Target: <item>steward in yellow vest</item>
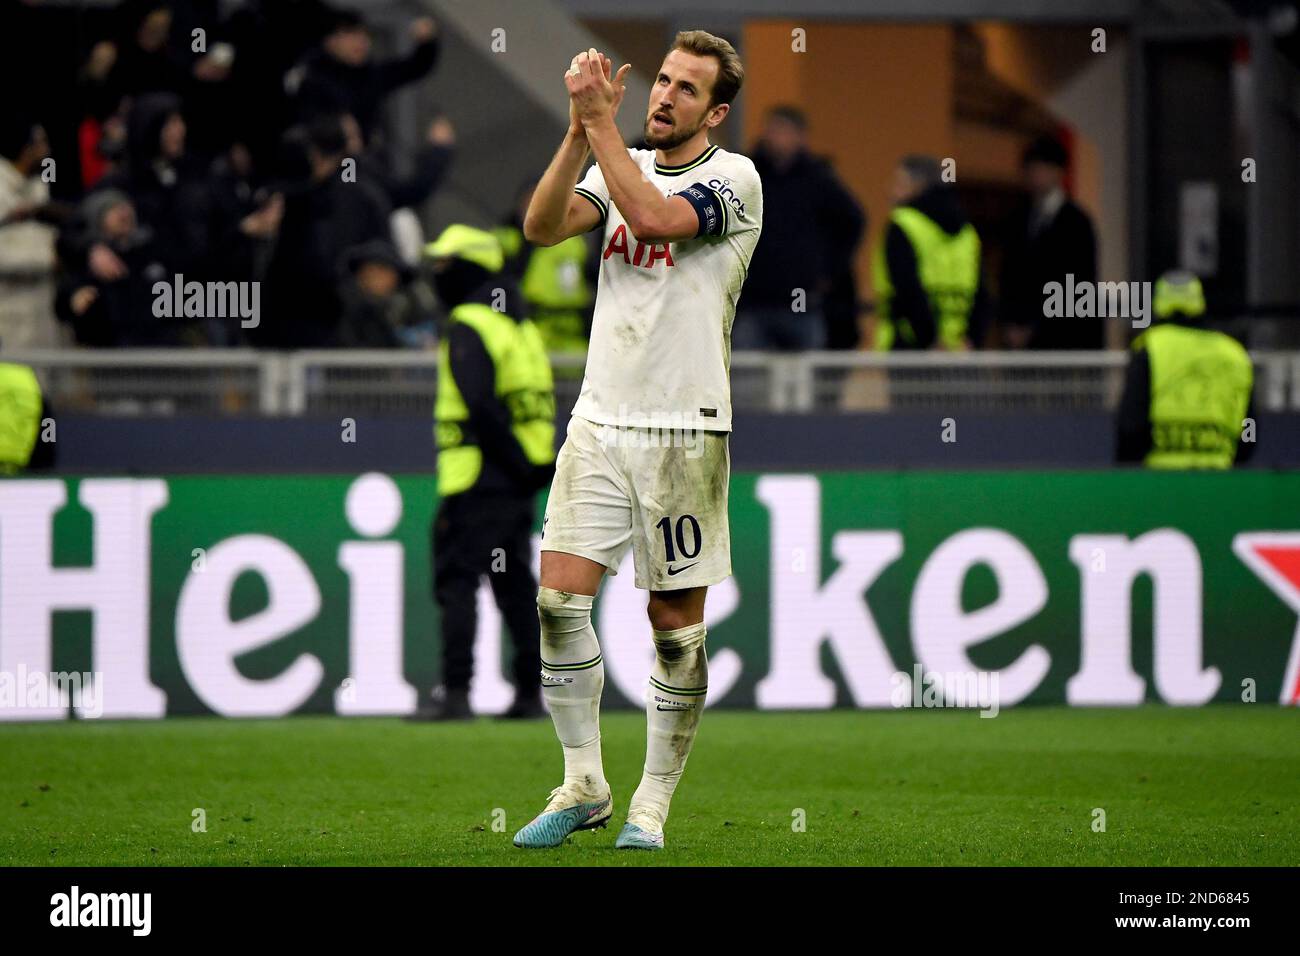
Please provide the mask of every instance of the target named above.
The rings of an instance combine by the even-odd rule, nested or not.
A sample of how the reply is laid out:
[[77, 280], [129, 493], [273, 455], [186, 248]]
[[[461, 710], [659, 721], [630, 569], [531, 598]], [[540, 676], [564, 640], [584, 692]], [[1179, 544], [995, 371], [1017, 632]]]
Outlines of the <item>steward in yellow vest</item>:
[[426, 251], [435, 264], [434, 285], [449, 314], [439, 349], [438, 387], [434, 413], [438, 463], [438, 490], [440, 497], [468, 493], [532, 493], [549, 483], [554, 464], [555, 402], [552, 373], [540, 333], [532, 320], [516, 317], [518, 292], [497, 280], [504, 261], [500, 244], [492, 234], [463, 225], [449, 227]]
[[981, 280], [981, 241], [962, 209], [952, 188], [941, 181], [939, 164], [930, 157], [907, 156], [896, 171], [892, 195], [896, 203], [874, 255], [873, 271], [877, 309], [875, 344], [876, 350], [937, 348], [960, 351], [981, 339], [984, 295]]
[[1231, 336], [1198, 326], [1206, 310], [1200, 280], [1187, 272], [1168, 272], [1155, 285], [1152, 309], [1156, 322], [1134, 340], [1118, 417], [1117, 459], [1122, 462], [1142, 461], [1150, 469], [1230, 469], [1235, 462], [1248, 459], [1254, 450], [1253, 405], [1253, 367], [1247, 351]]
[[490, 232], [454, 224], [424, 250], [434, 267], [433, 283], [449, 315], [439, 346], [435, 420], [439, 505], [433, 528], [434, 593], [440, 610], [443, 659], [442, 688], [415, 715], [429, 720], [472, 717], [468, 698], [477, 625], [477, 592], [481, 578], [486, 576], [514, 644], [515, 701], [506, 715], [518, 717], [544, 716], [540, 695], [539, 626], [535, 607], [537, 584], [531, 569], [535, 495], [554, 476], [554, 393], [550, 365], [536, 325], [513, 314], [518, 294], [502, 281], [502, 246]]
[[52, 458], [52, 448], [49, 443], [38, 441], [42, 421], [47, 414], [40, 385], [32, 369], [20, 364], [0, 362], [0, 474], [15, 474], [24, 470], [51, 463], [42, 459]]
[[[516, 206], [508, 221], [492, 231], [501, 243], [505, 258], [504, 270], [517, 284], [523, 299], [525, 313], [537, 327], [549, 354], [583, 358], [588, 348], [590, 307], [594, 298], [591, 279], [588, 274], [590, 254], [587, 237], [575, 236], [548, 247], [537, 246], [524, 239], [522, 225], [537, 182], [529, 180], [516, 196]], [[554, 370], [558, 378], [582, 379], [583, 363], [576, 360], [573, 365], [566, 364]]]
[[[589, 250], [583, 237], [575, 236], [549, 247], [535, 246], [526, 242], [520, 229], [512, 225], [497, 227], [494, 233], [502, 243], [509, 269], [513, 267], [528, 316], [538, 329], [548, 353], [585, 357], [588, 345], [586, 312], [592, 301], [592, 293], [585, 271]], [[569, 377], [581, 378], [582, 365], [564, 369]]]

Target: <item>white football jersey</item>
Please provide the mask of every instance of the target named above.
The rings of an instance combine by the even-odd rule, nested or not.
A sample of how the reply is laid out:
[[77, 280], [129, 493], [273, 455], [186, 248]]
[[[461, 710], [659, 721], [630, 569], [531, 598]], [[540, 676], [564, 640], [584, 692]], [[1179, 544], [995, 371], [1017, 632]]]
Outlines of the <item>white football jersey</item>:
[[628, 150], [648, 180], [668, 196], [694, 187], [694, 195], [715, 194], [722, 211], [722, 224], [710, 219], [700, 237], [656, 244], [638, 242], [611, 198], [599, 165], [593, 165], [575, 191], [600, 209], [603, 227], [599, 278], [584, 380], [572, 414], [599, 424], [731, 431], [731, 402], [729, 373], [731, 329], [737, 302], [763, 222], [760, 178], [750, 158], [711, 145], [694, 161], [670, 168], [657, 164], [654, 150]]

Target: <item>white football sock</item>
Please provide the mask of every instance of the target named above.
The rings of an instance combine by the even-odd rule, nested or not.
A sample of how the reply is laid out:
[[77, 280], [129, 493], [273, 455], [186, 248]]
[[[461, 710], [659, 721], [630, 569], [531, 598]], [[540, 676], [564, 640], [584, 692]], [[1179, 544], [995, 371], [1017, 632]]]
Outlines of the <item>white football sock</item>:
[[661, 832], [668, 815], [670, 802], [690, 753], [704, 706], [707, 686], [706, 626], [700, 623], [671, 631], [654, 631], [656, 662], [652, 672], [647, 703], [647, 753], [643, 777], [629, 804], [628, 821], [652, 832]]
[[603, 771], [599, 725], [599, 709], [604, 680], [604, 668], [598, 640], [590, 621], [593, 597], [541, 587], [538, 593], [538, 606], [541, 636], [542, 681], [543, 693], [564, 752], [565, 784], [576, 784], [585, 794], [593, 796], [603, 794], [608, 788]]

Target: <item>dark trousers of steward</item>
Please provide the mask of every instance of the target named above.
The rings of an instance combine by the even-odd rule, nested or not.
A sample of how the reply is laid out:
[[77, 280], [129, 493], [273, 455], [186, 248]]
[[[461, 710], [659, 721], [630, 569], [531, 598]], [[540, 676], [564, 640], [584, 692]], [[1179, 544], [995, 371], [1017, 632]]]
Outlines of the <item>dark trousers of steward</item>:
[[482, 576], [486, 576], [514, 648], [511, 674], [517, 692], [535, 692], [540, 685], [540, 632], [536, 606], [537, 582], [532, 571], [531, 533], [534, 514], [534, 497], [501, 494], [475, 495], [472, 491], [447, 497], [441, 500], [432, 528], [434, 596], [439, 607], [443, 648], [443, 684], [450, 690], [468, 689], [473, 672], [473, 647], [477, 625], [477, 592]]

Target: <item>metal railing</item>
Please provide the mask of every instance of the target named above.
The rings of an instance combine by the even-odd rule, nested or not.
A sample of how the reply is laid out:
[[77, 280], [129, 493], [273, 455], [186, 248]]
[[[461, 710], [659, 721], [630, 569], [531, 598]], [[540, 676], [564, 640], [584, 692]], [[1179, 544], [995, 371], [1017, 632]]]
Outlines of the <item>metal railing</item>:
[[[52, 350], [2, 353], [0, 359], [32, 365], [56, 409], [111, 415], [430, 415], [436, 392], [437, 361], [435, 352], [321, 350], [293, 352], [242, 350]], [[979, 411], [1038, 412], [1113, 409], [1119, 398], [1127, 357], [1123, 352], [1012, 352], [922, 353], [818, 352], [784, 354], [738, 351], [730, 363], [733, 405], [736, 410], [799, 413], [849, 411]], [[1300, 351], [1253, 352], [1258, 407], [1270, 411], [1300, 411]], [[555, 356], [557, 406], [571, 408], [581, 384], [582, 358]]]
[[58, 411], [86, 411], [114, 415], [236, 414], [275, 414], [283, 408], [283, 363], [269, 353], [246, 349], [212, 350], [167, 349], [4, 351], [0, 360], [30, 365], [36, 372], [46, 394]]

